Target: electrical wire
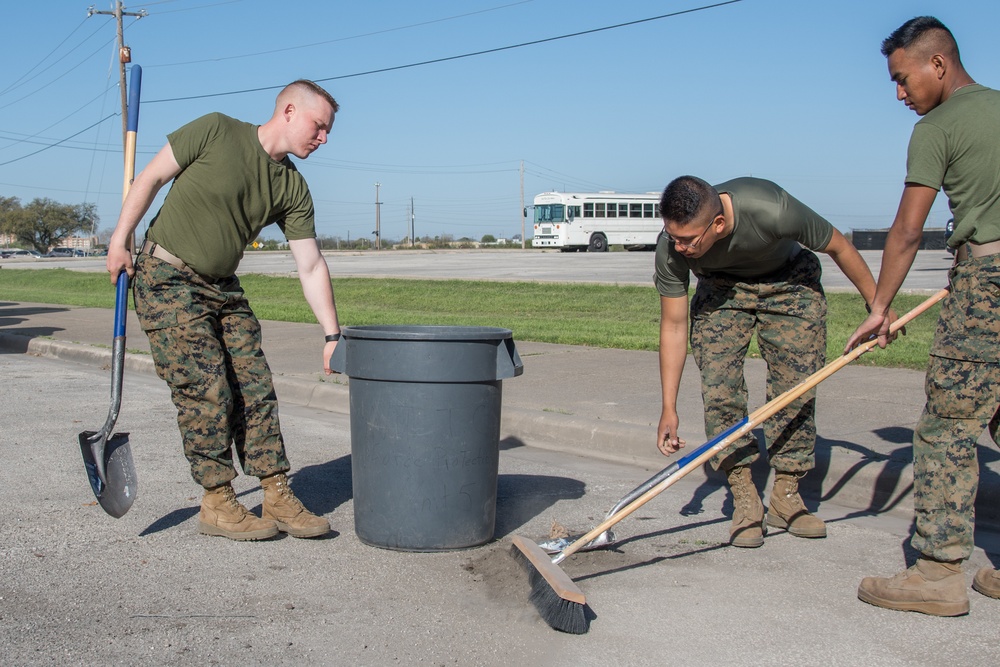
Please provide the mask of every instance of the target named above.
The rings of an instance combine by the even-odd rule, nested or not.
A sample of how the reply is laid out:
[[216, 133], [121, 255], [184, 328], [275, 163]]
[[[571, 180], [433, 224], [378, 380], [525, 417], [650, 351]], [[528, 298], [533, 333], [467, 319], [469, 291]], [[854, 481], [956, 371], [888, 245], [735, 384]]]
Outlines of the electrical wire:
[[64, 139], [33, 152], [4, 162], [0, 162], [0, 166], [4, 166], [22, 160], [58, 146], [72, 138], [97, 126], [111, 118], [121, 115], [118, 113], [112, 113], [93, 124], [69, 136]]
[[221, 57], [171, 63], [147, 65], [148, 69], [196, 64], [207, 62], [216, 62], [253, 57], [308, 48], [346, 41], [435, 24], [507, 8], [517, 5], [525, 4], [534, 0], [521, 0], [517, 2], [458, 15], [435, 19], [413, 24], [380, 30], [329, 40], [307, 44], [232, 56]]
[[[350, 74], [314, 79], [318, 83], [347, 79], [447, 62], [552, 42], [641, 24], [738, 3], [744, 0], [726, 0], [726, 1], [656, 16], [573, 33], [463, 54]], [[150, 104], [194, 100], [282, 89], [285, 84], [217, 93], [160, 99], [144, 101], [144, 104]]]
[[[86, 18], [75, 28], [57, 45], [44, 57], [36, 61], [34, 65], [26, 72], [0, 92], [0, 96], [19, 86], [20, 82], [28, 76], [44, 62], [58, 51], [60, 47], [64, 44], [83, 26], [86, 21]], [[97, 32], [95, 31], [82, 42], [68, 52], [61, 58], [47, 67], [50, 67], [66, 57], [85, 42]], [[36, 74], [32, 79], [44, 72], [45, 70]]]

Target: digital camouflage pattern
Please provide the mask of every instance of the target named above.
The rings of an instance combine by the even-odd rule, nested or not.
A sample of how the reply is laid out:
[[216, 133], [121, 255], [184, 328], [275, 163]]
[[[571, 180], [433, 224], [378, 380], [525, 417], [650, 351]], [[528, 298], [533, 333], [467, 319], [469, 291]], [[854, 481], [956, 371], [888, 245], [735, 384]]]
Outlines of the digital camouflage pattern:
[[1000, 302], [1000, 254], [958, 262], [952, 269], [949, 277], [951, 294], [943, 301], [940, 316], [930, 354], [941, 357], [991, 363], [1000, 363], [1000, 347], [997, 343], [1000, 330], [997, 307]]
[[973, 552], [974, 506], [979, 478], [979, 466], [976, 449], [978, 439], [986, 428], [996, 443], [1000, 418], [1000, 365], [997, 361], [1000, 328], [1000, 254], [957, 263], [951, 273], [951, 292], [943, 304], [925, 381], [926, 405], [914, 432], [914, 502], [916, 531], [911, 543], [916, 550], [936, 560], [949, 561], [969, 558]]
[[206, 280], [188, 268], [179, 268], [144, 254], [137, 257], [134, 290], [136, 310], [142, 328], [146, 331], [157, 373], [169, 385], [184, 446], [194, 480], [208, 489], [226, 483], [236, 477], [232, 454], [233, 445], [244, 473], [262, 477], [289, 470], [278, 419], [278, 408], [270, 369], [261, 350], [261, 328], [235, 276], [215, 281]]
[[[773, 276], [752, 282], [745, 282], [719, 275], [700, 277], [691, 305], [691, 345], [694, 358], [701, 372], [705, 428], [710, 439], [748, 416], [744, 362], [752, 337], [756, 332], [761, 355], [768, 364], [766, 395], [769, 401], [795, 386], [822, 367], [826, 352], [826, 300], [820, 283], [821, 269], [818, 258], [810, 250], [802, 249], [786, 269]], [[815, 391], [810, 391], [764, 423], [764, 431], [771, 467], [784, 472], [803, 472], [814, 468], [815, 422]], [[747, 434], [711, 459], [713, 469], [728, 470], [735, 466], [749, 465], [760, 456], [755, 436]]]

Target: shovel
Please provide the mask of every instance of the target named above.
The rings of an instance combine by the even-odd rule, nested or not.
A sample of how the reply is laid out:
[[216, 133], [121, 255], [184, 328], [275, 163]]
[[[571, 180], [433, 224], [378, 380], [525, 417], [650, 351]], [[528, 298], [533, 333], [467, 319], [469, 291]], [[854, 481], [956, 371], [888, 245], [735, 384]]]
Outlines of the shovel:
[[99, 431], [84, 431], [79, 434], [80, 447], [90, 485], [99, 504], [110, 515], [119, 519], [130, 509], [136, 497], [137, 479], [130, 446], [128, 433], [112, 433], [119, 413], [124, 366], [125, 344], [125, 326], [127, 309], [129, 277], [124, 270], [118, 277], [116, 285], [116, 296], [112, 369], [111, 406], [105, 423]]
[[[116, 281], [116, 294], [112, 370], [111, 406], [104, 426], [98, 432], [86, 431], [79, 434], [79, 443], [90, 485], [101, 507], [111, 516], [119, 519], [132, 507], [137, 491], [137, 479], [127, 433], [112, 433], [119, 413], [124, 366], [126, 318], [128, 299], [129, 275], [123, 270]], [[127, 112], [127, 123], [123, 193], [123, 204], [128, 194], [135, 174], [135, 159], [142, 71], [138, 65], [133, 65]]]

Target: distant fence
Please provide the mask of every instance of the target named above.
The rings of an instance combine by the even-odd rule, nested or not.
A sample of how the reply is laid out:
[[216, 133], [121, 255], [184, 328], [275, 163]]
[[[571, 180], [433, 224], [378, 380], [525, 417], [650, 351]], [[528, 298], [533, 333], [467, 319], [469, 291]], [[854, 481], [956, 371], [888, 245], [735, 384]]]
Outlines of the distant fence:
[[[851, 230], [851, 241], [858, 250], [884, 250], [888, 229], [878, 229], [874, 230]], [[944, 233], [944, 228], [924, 228], [919, 250], [942, 250], [946, 248]]]

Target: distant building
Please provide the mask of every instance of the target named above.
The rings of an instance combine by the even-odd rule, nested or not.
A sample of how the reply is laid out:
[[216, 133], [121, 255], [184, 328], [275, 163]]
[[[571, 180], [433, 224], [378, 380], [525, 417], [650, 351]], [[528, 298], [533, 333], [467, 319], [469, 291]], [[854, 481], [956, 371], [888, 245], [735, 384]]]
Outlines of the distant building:
[[[55, 246], [82, 250], [86, 252], [96, 248], [99, 243], [97, 236], [79, 237], [74, 236], [66, 238], [61, 241]], [[17, 239], [14, 235], [8, 234], [0, 234], [0, 247], [11, 247], [18, 243]]]
[[64, 239], [59, 243], [60, 247], [65, 247], [87, 251], [88, 251], [94, 248], [98, 245], [98, 240], [96, 236], [79, 237], [75, 236]]

